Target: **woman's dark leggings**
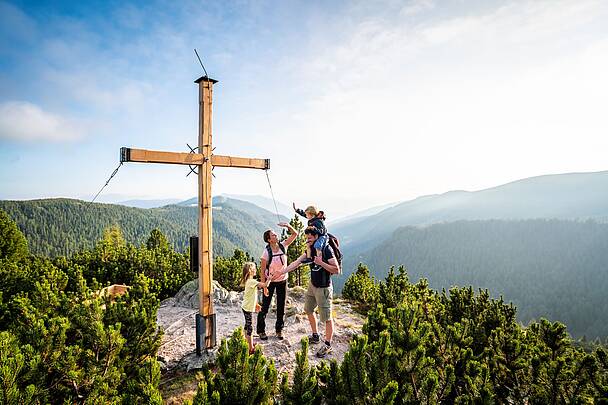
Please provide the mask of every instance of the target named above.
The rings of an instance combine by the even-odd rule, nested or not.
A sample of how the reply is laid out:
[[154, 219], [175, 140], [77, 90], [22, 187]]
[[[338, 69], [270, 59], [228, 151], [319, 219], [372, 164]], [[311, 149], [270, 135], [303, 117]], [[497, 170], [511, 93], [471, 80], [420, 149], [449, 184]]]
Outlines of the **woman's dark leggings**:
[[258, 314], [257, 319], [257, 325], [256, 327], [257, 333], [265, 333], [266, 326], [265, 321], [266, 316], [269, 310], [270, 305], [275, 289], [277, 296], [277, 317], [275, 327], [276, 332], [282, 331], [284, 324], [284, 317], [286, 297], [287, 280], [280, 282], [271, 282], [268, 288], [269, 294], [268, 296], [263, 296], [261, 310]]

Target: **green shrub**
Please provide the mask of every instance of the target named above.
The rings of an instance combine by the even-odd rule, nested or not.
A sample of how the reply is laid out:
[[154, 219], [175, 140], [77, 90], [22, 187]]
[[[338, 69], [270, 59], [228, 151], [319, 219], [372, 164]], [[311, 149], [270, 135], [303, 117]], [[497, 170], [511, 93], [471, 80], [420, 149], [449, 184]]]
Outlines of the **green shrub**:
[[105, 230], [103, 239], [98, 242], [94, 249], [81, 251], [69, 258], [62, 257], [54, 259], [55, 265], [67, 272], [71, 268], [77, 266], [82, 268], [85, 279], [89, 282], [96, 281], [103, 285], [114, 284], [121, 284], [132, 285], [140, 274], [149, 278], [148, 288], [161, 300], [175, 295], [183, 285], [194, 279], [196, 275], [190, 271], [188, 255], [173, 251], [169, 246], [165, 236], [155, 228], [152, 232], [145, 246], [137, 247], [125, 242], [119, 227], [112, 227]]
[[301, 351], [296, 352], [296, 366], [293, 373], [293, 381], [291, 385], [288, 382], [288, 377], [287, 372], [283, 374], [280, 390], [283, 403], [290, 405], [308, 405], [319, 404], [323, 398], [323, 394], [319, 386], [316, 368], [309, 365], [308, 358], [308, 351], [309, 345], [308, 338], [304, 337], [301, 341]]
[[100, 296], [88, 287], [79, 268], [73, 268], [68, 274], [55, 266], [48, 260], [33, 258], [16, 262], [2, 262], [0, 269], [2, 284], [0, 307], [0, 386], [3, 403], [108, 403], [125, 401], [129, 403], [151, 403], [158, 397], [158, 379], [160, 375], [156, 358], [161, 336], [156, 327], [156, 314], [159, 304], [155, 295], [149, 291], [147, 279], [143, 276], [137, 277], [129, 293], [113, 302]]
[[225, 288], [232, 291], [242, 291], [244, 287], [240, 285], [240, 281], [242, 274], [243, 265], [247, 262], [256, 262], [253, 258], [246, 253], [238, 249], [233, 252], [233, 256], [228, 258], [216, 257], [213, 266], [213, 277]]
[[342, 291], [342, 296], [347, 299], [357, 302], [367, 307], [373, 307], [378, 301], [378, 296], [379, 290], [374, 280], [370, 275], [368, 267], [361, 263], [359, 263], [357, 270], [349, 276]]
[[0, 210], [0, 260], [4, 259], [9, 260], [17, 260], [28, 255], [27, 241], [24, 236], [15, 223], [3, 210]]
[[224, 404], [228, 405], [251, 404], [272, 404], [277, 388], [277, 372], [272, 361], [267, 359], [262, 354], [258, 347], [253, 355], [249, 355], [248, 348], [241, 328], [237, 328], [229, 340], [222, 340], [218, 353], [217, 366], [217, 371], [213, 372], [206, 368], [203, 374], [203, 379], [199, 384], [193, 404]]

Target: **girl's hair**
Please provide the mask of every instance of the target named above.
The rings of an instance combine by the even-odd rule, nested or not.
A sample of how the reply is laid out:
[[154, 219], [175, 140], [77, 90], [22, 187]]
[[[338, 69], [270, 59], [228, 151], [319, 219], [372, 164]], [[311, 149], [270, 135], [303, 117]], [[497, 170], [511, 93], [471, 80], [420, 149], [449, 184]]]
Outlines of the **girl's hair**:
[[319, 211], [317, 215], [315, 216], [318, 218], [324, 221], [326, 220], [326, 217], [324, 211]]
[[313, 217], [318, 215], [319, 212], [315, 206], [309, 206], [305, 209], [305, 213], [310, 213]]
[[270, 228], [263, 233], [263, 238], [266, 243], [269, 243], [270, 237], [270, 235], [272, 231]]
[[256, 267], [255, 263], [251, 262], [245, 262], [243, 266], [242, 275], [240, 285], [244, 287], [245, 283], [250, 277], [251, 270], [253, 270], [253, 274], [255, 274], [256, 268]]

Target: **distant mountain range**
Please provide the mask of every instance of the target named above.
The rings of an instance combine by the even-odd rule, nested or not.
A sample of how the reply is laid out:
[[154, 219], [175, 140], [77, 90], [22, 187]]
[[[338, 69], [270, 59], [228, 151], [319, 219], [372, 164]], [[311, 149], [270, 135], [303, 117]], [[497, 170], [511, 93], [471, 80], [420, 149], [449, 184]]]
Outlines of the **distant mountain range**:
[[375, 214], [342, 221], [332, 225], [331, 232], [341, 237], [341, 241], [346, 250], [355, 254], [368, 250], [385, 240], [399, 227], [410, 225], [418, 226], [459, 220], [557, 218], [562, 219], [594, 219], [602, 221], [608, 219], [608, 171], [589, 173], [578, 173], [538, 176], [475, 192], [461, 191], [451, 191], [443, 194], [426, 196], [394, 205]]
[[435, 289], [449, 288], [454, 285], [489, 288], [493, 295], [502, 294], [506, 300], [518, 305], [520, 320], [524, 322], [543, 316], [566, 322], [571, 332], [578, 337], [585, 335], [589, 338], [608, 336], [608, 261], [608, 171], [591, 173], [574, 173], [534, 177], [475, 192], [453, 191], [444, 194], [426, 196], [400, 203], [371, 215], [361, 215], [330, 225], [329, 230], [340, 238], [345, 256], [343, 275], [335, 278], [335, 289], [339, 290], [360, 261], [369, 265], [371, 274], [380, 279], [385, 277], [390, 266], [404, 265], [414, 281], [425, 277]]
[[[276, 212], [273, 200], [267, 197], [256, 195], [227, 194], [226, 194], [221, 195], [233, 199], [249, 202], [267, 210], [268, 211], [274, 213]], [[283, 203], [279, 201], [276, 201], [278, 212], [279, 214], [288, 218], [293, 218], [294, 215], [294, 211], [292, 207]]]
[[[275, 214], [276, 218], [276, 210], [272, 199], [257, 195], [222, 194], [213, 198], [227, 198], [233, 200], [248, 202]], [[278, 201], [276, 201], [279, 215], [289, 218], [292, 218], [294, 214], [294, 210], [290, 207]], [[195, 206], [198, 202], [198, 197], [194, 197], [177, 203], [178, 205], [187, 206]]]
[[340, 224], [341, 227], [345, 225], [346, 223], [354, 221], [358, 221], [360, 219], [374, 215], [389, 208], [393, 207], [400, 202], [394, 202], [392, 203], [385, 204], [378, 206], [373, 207], [342, 217], [340, 217], [334, 220], [331, 219], [327, 220], [328, 224]]
[[[197, 207], [173, 205], [148, 209], [135, 208], [112, 204], [89, 203], [81, 200], [61, 199], [47, 199], [45, 200], [13, 201], [0, 201], [0, 208], [10, 215], [25, 235], [33, 253], [51, 256], [67, 255], [84, 248], [90, 248], [100, 239], [104, 229], [111, 225], [119, 225], [128, 241], [137, 244], [144, 243], [152, 229], [158, 228], [165, 234], [176, 249], [184, 252], [188, 246], [189, 237], [198, 233]], [[269, 228], [276, 228], [277, 219], [276, 215], [253, 204], [223, 197], [215, 197], [213, 215], [214, 237], [214, 254], [223, 256], [232, 255], [234, 249], [238, 248], [256, 255], [263, 246], [262, 233]], [[280, 220], [288, 220], [284, 216]]]
[[[279, 215], [284, 216], [288, 218], [292, 218], [294, 214], [293, 208], [277, 200], [277, 209], [275, 209], [273, 199], [258, 195], [228, 194], [222, 194], [213, 198], [223, 197], [234, 200], [238, 200], [248, 202], [275, 214], [278, 208]], [[169, 205], [192, 206], [196, 206], [198, 202], [198, 197], [194, 197], [184, 200], [172, 198], [164, 199], [132, 199], [116, 201], [112, 198], [108, 199], [112, 202], [105, 201], [103, 202], [137, 208], [159, 208]]]

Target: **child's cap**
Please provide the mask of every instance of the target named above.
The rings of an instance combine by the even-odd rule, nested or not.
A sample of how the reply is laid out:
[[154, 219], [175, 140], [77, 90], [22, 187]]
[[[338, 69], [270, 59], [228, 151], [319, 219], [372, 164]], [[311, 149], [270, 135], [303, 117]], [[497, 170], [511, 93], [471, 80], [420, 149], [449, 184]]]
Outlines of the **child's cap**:
[[318, 211], [316, 207], [314, 206], [308, 206], [305, 210], [305, 212], [310, 214], [314, 216], [318, 215]]

